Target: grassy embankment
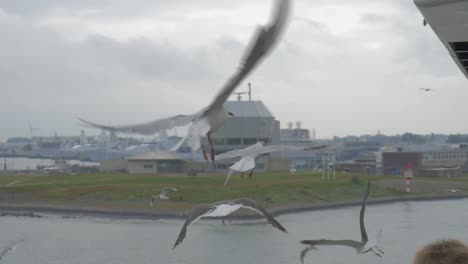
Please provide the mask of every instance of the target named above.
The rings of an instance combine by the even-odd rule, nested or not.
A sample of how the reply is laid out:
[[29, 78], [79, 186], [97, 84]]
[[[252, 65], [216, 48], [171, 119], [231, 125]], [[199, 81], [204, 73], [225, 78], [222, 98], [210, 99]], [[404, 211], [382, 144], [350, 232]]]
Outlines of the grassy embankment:
[[[22, 204], [75, 206], [86, 205], [93, 206], [97, 208], [123, 208], [131, 209], [148, 208], [148, 202], [151, 195], [158, 194], [163, 187], [175, 187], [180, 191], [170, 194], [171, 200], [160, 203], [160, 208], [173, 209], [185, 209], [196, 203], [209, 202], [225, 199], [248, 197], [255, 199], [267, 206], [275, 206], [290, 203], [318, 204], [356, 200], [361, 198], [366, 185], [367, 175], [344, 174], [338, 173], [336, 181], [321, 181], [321, 173], [300, 172], [295, 175], [284, 173], [257, 174], [250, 180], [245, 177], [242, 181], [238, 175], [233, 176], [227, 187], [223, 186], [225, 175], [196, 176], [169, 176], [114, 174], [99, 173], [101, 174], [71, 176], [67, 175], [47, 176], [32, 176], [20, 175], [0, 177], [0, 204]], [[384, 183], [392, 182], [404, 187], [403, 179], [395, 179], [395, 177], [372, 176], [373, 186], [371, 192], [371, 198], [393, 197], [402, 197], [410, 195], [427, 195], [433, 193], [441, 194], [441, 190], [420, 191], [409, 194], [388, 186]], [[443, 179], [444, 182], [450, 181], [463, 183], [461, 188], [468, 187], [468, 177], [450, 180]], [[419, 178], [414, 183], [426, 180]]]

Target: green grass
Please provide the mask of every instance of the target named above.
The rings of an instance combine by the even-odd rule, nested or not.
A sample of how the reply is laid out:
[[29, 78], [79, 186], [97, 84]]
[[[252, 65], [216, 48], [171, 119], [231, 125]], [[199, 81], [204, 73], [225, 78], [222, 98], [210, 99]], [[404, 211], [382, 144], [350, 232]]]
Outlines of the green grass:
[[[298, 202], [317, 203], [356, 200], [361, 198], [367, 183], [367, 175], [338, 174], [336, 181], [321, 181], [321, 173], [301, 172], [294, 175], [287, 173], [279, 173], [257, 174], [250, 180], [245, 177], [242, 181], [238, 175], [234, 175], [228, 185], [224, 188], [225, 175], [195, 176], [173, 176], [113, 174], [102, 173], [98, 174], [73, 176], [66, 175], [60, 176], [0, 176], [0, 194], [13, 194], [22, 198], [22, 202], [47, 203], [81, 203], [85, 202], [108, 203], [141, 204], [146, 206], [151, 195], [158, 194], [163, 187], [176, 187], [179, 191], [171, 194], [171, 201], [162, 204], [167, 207], [184, 208], [192, 204], [244, 197], [249, 197], [266, 204], [279, 204], [291, 202]], [[373, 186], [370, 197], [401, 196], [405, 193]], [[386, 178], [381, 176], [373, 177], [373, 182]], [[17, 183], [11, 185], [12, 181]]]

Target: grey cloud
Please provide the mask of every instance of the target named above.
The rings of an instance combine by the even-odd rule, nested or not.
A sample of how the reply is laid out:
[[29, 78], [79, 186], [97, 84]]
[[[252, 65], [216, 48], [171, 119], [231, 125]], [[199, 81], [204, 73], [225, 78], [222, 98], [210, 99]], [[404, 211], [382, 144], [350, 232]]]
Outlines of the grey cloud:
[[[77, 115], [110, 124], [136, 123], [178, 113], [192, 113], [205, 104], [235, 69], [256, 22], [249, 26], [249, 20], [229, 21], [208, 21], [209, 31], [198, 30], [185, 19], [209, 8], [218, 12], [215, 17], [230, 13], [232, 8], [251, 7], [251, 1], [175, 1], [35, 1], [28, 3], [21, 1], [0, 0], [0, 7], [6, 11], [0, 13], [0, 35], [5, 36], [0, 43], [0, 83], [2, 98], [9, 98], [0, 104], [0, 139], [16, 135], [26, 134], [26, 119], [40, 129], [40, 134], [52, 134], [55, 129], [61, 134], [77, 134], [80, 128], [75, 118]], [[456, 121], [453, 127], [447, 127], [447, 117], [456, 116], [452, 97], [442, 86], [456, 87], [457, 97], [468, 96], [468, 91], [462, 89], [466, 82], [430, 28], [421, 27], [420, 15], [411, 1], [401, 0], [382, 3], [382, 8], [372, 0], [353, 1], [359, 8], [360, 21], [350, 34], [332, 34], [326, 22], [316, 20], [307, 12], [333, 4], [336, 8], [350, 3], [346, 0], [321, 0], [311, 1], [297, 1], [294, 17], [299, 19], [291, 23], [281, 42], [275, 50], [248, 79], [254, 86], [254, 99], [261, 99], [281, 121], [302, 119], [305, 127], [317, 127], [321, 136], [382, 132], [386, 133], [463, 130], [468, 130], [468, 126]], [[124, 38], [93, 30], [101, 26], [116, 27], [105, 19], [126, 21], [130, 16], [158, 22], [159, 15], [164, 16], [164, 21], [182, 26], [174, 30], [183, 37], [174, 39], [170, 37], [158, 38], [147, 35]], [[42, 23], [55, 14], [76, 16], [86, 22], [83, 38], [73, 38], [76, 33], [73, 27], [60, 28], [60, 19], [53, 25]], [[429, 86], [446, 94], [438, 98], [426, 97], [415, 106], [414, 101], [420, 94], [411, 90], [421, 86]], [[440, 111], [431, 123], [417, 122], [436, 110]], [[252, 9], [264, 4], [266, 9], [270, 7], [271, 1], [265, 0]], [[396, 12], [384, 12], [389, 5]], [[411, 111], [411, 120], [404, 119]], [[336, 23], [348, 23], [337, 18]]]
[[360, 22], [364, 24], [374, 24], [372, 25], [379, 24], [389, 22], [387, 16], [375, 13], [366, 13], [362, 15], [360, 19]]

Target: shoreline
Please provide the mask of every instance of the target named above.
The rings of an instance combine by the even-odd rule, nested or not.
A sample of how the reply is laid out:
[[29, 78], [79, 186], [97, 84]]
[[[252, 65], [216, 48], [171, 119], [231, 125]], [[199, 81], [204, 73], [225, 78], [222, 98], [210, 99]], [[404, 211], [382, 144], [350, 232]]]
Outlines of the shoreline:
[[[165, 219], [184, 219], [189, 210], [174, 210], [165, 212], [153, 210], [121, 209], [120, 210], [85, 207], [70, 207], [49, 205], [19, 204], [0, 204], [0, 216], [8, 216], [38, 218], [45, 218], [51, 215], [63, 218], [82, 218], [86, 217], [97, 218], [120, 219], [154, 220]], [[360, 200], [333, 202], [319, 204], [313, 203], [292, 203], [272, 206], [266, 209], [274, 216], [277, 216], [307, 212], [338, 209], [362, 205]], [[395, 197], [377, 198], [372, 200], [368, 200], [367, 205], [371, 205], [389, 204], [402, 202], [435, 201], [453, 200], [468, 199], [468, 193], [460, 194], [428, 195], [417, 195], [405, 197]], [[240, 220], [260, 219], [263, 217], [255, 214], [242, 213], [233, 215], [229, 218]]]

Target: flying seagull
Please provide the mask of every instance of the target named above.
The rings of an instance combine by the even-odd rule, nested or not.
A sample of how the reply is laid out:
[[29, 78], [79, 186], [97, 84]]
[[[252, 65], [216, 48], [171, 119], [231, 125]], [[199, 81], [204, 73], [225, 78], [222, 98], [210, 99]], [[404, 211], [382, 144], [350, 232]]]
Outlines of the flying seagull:
[[[351, 240], [330, 240], [326, 239], [314, 240], [304, 240], [300, 243], [310, 246], [306, 248], [301, 252], [301, 260], [303, 263], [304, 258], [308, 251], [315, 248], [317, 246], [346, 246], [354, 248], [358, 254], [363, 254], [367, 253], [371, 251], [381, 258], [384, 253], [377, 245], [380, 241], [382, 236], [382, 230], [380, 230], [375, 240], [369, 240], [367, 234], [364, 223], [364, 217], [366, 206], [367, 200], [370, 190], [370, 176], [369, 178], [366, 193], [365, 193], [360, 212], [360, 221], [361, 241]], [[378, 252], [374, 251], [375, 248]]]
[[447, 189], [449, 190], [444, 190], [445, 192], [449, 192], [454, 193], [461, 192], [464, 190], [456, 189]]
[[125, 126], [107, 126], [88, 121], [80, 118], [79, 120], [85, 124], [95, 128], [125, 133], [152, 134], [168, 129], [179, 126], [184, 126], [190, 124], [186, 136], [175, 145], [171, 150], [176, 151], [186, 140], [193, 151], [202, 148], [205, 160], [209, 160], [201, 141], [201, 137], [206, 135], [211, 149], [210, 157], [213, 162], [215, 158], [215, 151], [213, 142], [210, 134], [220, 128], [228, 117], [233, 115], [224, 108], [224, 104], [235, 89], [273, 48], [282, 32], [288, 19], [291, 0], [276, 0], [276, 8], [271, 23], [258, 29], [252, 40], [249, 48], [240, 63], [239, 67], [235, 73], [223, 86], [210, 104], [195, 114], [189, 115], [178, 115], [144, 124]]
[[435, 91], [433, 89], [429, 88], [420, 88], [419, 90], [427, 92], [431, 91]]
[[249, 178], [252, 177], [255, 166], [255, 160], [261, 155], [278, 151], [289, 151], [312, 150], [319, 150], [327, 147], [323, 145], [305, 148], [305, 147], [274, 145], [264, 146], [264, 142], [257, 142], [257, 143], [248, 147], [247, 148], [229, 151], [222, 154], [216, 156], [216, 160], [231, 159], [229, 158], [241, 157], [241, 159], [228, 168], [230, 169], [227, 175], [224, 185], [226, 185], [233, 173], [237, 171], [241, 173], [241, 177], [242, 179], [245, 172], [250, 171]]
[[291, 175], [295, 175], [296, 171], [297, 171], [296, 168], [295, 164], [293, 163], [291, 163], [290, 166], [290, 173]]
[[159, 195], [152, 196], [151, 203], [150, 201], [150, 206], [152, 206], [154, 205], [154, 201], [158, 199], [161, 200], [167, 200], [170, 198], [167, 196], [169, 192], [173, 191], [175, 192], [178, 190], [175, 188], [164, 188]]
[[202, 205], [195, 207], [187, 217], [185, 222], [173, 247], [173, 249], [183, 241], [186, 235], [188, 226], [189, 226], [198, 220], [204, 217], [223, 217], [228, 215], [242, 208], [248, 209], [256, 212], [261, 215], [265, 217], [268, 222], [274, 227], [284, 232], [287, 232], [285, 228], [271, 215], [262, 207], [253, 200], [248, 198], [242, 198], [234, 200], [228, 200], [216, 202], [208, 205]]

